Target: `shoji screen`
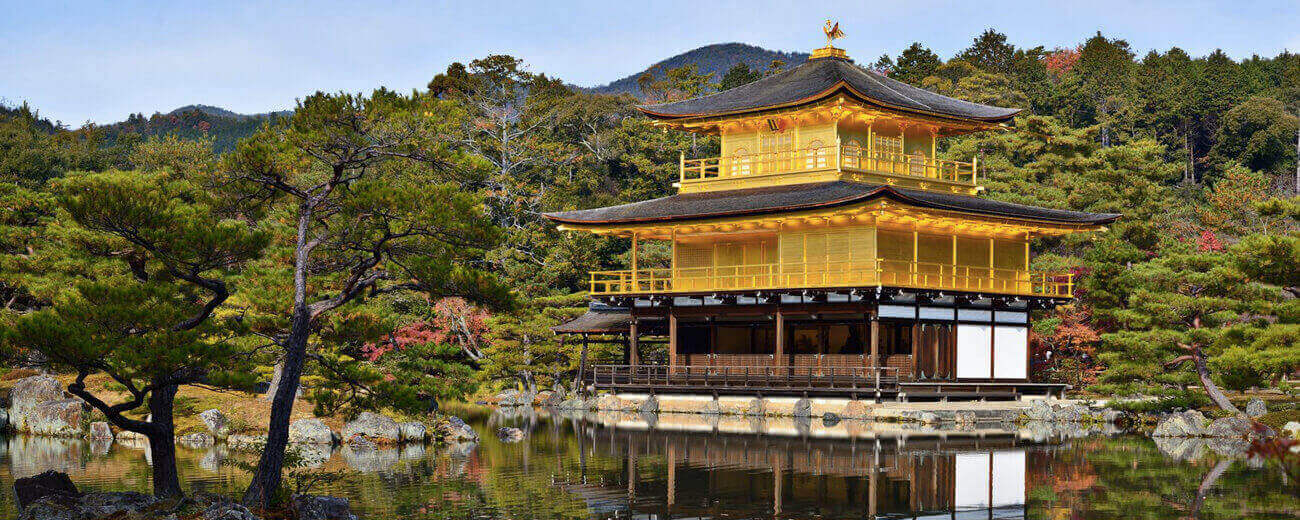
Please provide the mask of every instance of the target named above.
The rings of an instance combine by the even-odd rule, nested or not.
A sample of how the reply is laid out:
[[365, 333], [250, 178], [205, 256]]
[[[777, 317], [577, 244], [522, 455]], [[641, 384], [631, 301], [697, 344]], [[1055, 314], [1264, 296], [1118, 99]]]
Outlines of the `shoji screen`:
[[994, 330], [994, 378], [1001, 379], [1027, 379], [1028, 345], [1028, 332], [1027, 327], [998, 325]]
[[957, 326], [957, 378], [981, 378], [986, 379], [991, 377], [991, 341], [992, 325], [962, 323]]

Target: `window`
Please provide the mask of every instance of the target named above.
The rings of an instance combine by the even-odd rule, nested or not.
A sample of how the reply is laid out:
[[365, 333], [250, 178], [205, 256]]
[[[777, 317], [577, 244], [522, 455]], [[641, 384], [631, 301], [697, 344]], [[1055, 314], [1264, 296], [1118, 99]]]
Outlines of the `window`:
[[901, 137], [890, 137], [877, 135], [875, 138], [875, 149], [877, 153], [887, 153], [900, 154], [903, 152], [902, 147], [902, 141]]
[[735, 150], [732, 156], [730, 168], [730, 175], [749, 175], [751, 171], [751, 158], [747, 149], [742, 147]]
[[861, 167], [861, 157], [865, 154], [865, 150], [861, 148], [861, 143], [856, 139], [850, 139], [844, 143], [842, 153], [844, 166], [855, 168]]
[[882, 321], [879, 326], [880, 341], [879, 352], [882, 357], [901, 355], [910, 355], [912, 351], [912, 323]]
[[819, 139], [814, 139], [809, 144], [806, 154], [804, 169], [812, 170], [826, 168], [829, 162], [830, 149]]

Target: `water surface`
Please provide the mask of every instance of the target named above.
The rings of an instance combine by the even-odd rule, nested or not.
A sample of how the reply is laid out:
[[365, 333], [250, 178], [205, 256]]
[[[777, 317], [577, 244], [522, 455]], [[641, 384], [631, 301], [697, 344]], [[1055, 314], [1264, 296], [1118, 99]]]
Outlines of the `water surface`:
[[[1275, 468], [1222, 456], [1201, 441], [1157, 444], [1148, 439], [1113, 432], [1056, 431], [1046, 428], [1011, 430], [993, 424], [966, 431], [943, 431], [846, 421], [829, 427], [820, 421], [590, 414], [566, 416], [544, 412], [505, 414], [484, 409], [459, 410], [483, 436], [481, 444], [431, 448], [417, 446], [369, 451], [342, 448], [303, 453], [312, 471], [337, 473], [344, 478], [315, 487], [311, 492], [348, 496], [361, 518], [830, 518], [1029, 518], [1033, 519], [1300, 518], [1300, 487]], [[66, 471], [82, 489], [148, 491], [151, 482], [147, 452], [142, 446], [93, 445], [84, 441], [17, 436], [0, 441], [0, 483], [12, 490], [12, 479], [51, 469]], [[231, 461], [254, 462], [254, 456], [219, 448], [180, 451], [180, 472], [188, 490], [236, 493], [247, 483], [247, 474]], [[524, 442], [505, 445], [491, 433], [500, 426], [518, 426], [530, 432]], [[1203, 500], [1195, 498], [1206, 477], [1221, 463], [1226, 467]], [[2, 493], [0, 508], [6, 518], [15, 514], [12, 493]]]

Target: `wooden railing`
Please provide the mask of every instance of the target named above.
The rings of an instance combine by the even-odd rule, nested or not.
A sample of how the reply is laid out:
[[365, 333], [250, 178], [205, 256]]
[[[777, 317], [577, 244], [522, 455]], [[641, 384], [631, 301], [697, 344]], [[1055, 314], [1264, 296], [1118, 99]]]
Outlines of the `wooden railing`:
[[631, 388], [642, 389], [699, 388], [713, 389], [758, 390], [871, 391], [896, 388], [899, 382], [898, 369], [890, 367], [860, 366], [843, 366], [810, 368], [784, 365], [731, 366], [659, 365], [595, 365], [590, 368], [587, 383], [603, 389]]
[[1072, 298], [1074, 286], [1073, 273], [1039, 273], [1021, 270], [1000, 269], [983, 266], [965, 266], [936, 263], [875, 259], [877, 260], [754, 264], [689, 268], [665, 268], [590, 272], [590, 291], [596, 295], [685, 293], [699, 292], [780, 289], [886, 286]]
[[836, 144], [832, 146], [694, 159], [681, 158], [680, 181], [684, 183], [701, 182], [719, 179], [750, 178], [791, 173], [826, 170], [864, 171], [899, 177], [936, 180], [974, 186], [977, 178], [977, 162], [963, 162], [940, 159], [919, 154], [910, 154], [858, 146]]

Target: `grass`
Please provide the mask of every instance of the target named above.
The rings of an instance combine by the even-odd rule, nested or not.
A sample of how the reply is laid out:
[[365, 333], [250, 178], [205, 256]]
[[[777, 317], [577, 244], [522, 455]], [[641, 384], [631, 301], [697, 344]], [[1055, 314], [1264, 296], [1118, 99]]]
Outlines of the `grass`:
[[1254, 419], [1259, 422], [1267, 425], [1276, 430], [1280, 430], [1286, 423], [1294, 421], [1300, 423], [1300, 409], [1289, 409], [1270, 412]]

